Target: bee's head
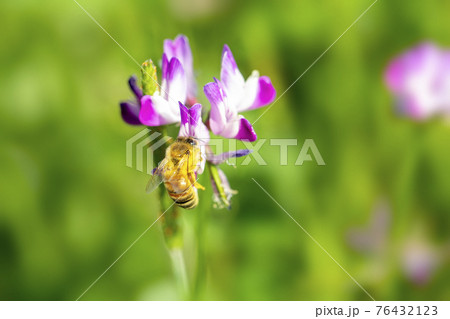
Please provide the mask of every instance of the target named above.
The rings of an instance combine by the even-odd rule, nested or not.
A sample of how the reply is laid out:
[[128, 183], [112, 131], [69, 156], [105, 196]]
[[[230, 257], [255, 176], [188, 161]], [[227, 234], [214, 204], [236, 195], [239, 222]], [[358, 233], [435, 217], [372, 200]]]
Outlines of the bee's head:
[[180, 142], [188, 144], [192, 146], [197, 146], [198, 144], [198, 140], [196, 138], [192, 137], [178, 137], [177, 140], [177, 142]]
[[185, 142], [193, 146], [197, 146], [198, 145], [198, 141], [194, 138], [190, 137], [188, 137]]

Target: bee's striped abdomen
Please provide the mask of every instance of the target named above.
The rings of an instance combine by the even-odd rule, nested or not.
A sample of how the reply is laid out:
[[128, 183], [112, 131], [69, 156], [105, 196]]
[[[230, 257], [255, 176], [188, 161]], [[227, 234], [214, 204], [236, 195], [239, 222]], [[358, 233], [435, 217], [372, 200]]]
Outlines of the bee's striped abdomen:
[[192, 209], [196, 207], [198, 203], [198, 195], [196, 191], [193, 187], [188, 188], [187, 190], [181, 193], [174, 192], [174, 191], [171, 184], [169, 183], [165, 183], [166, 188], [170, 197], [175, 201], [175, 204], [183, 208], [188, 209]]

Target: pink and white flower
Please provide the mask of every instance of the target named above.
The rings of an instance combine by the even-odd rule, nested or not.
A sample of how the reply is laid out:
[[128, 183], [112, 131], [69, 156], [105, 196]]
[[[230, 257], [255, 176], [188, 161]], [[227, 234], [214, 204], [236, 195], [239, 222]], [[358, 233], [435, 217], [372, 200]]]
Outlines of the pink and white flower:
[[438, 115], [446, 115], [450, 114], [450, 51], [442, 49], [431, 43], [424, 43], [417, 46], [396, 58], [388, 65], [385, 74], [385, 81], [388, 87], [397, 99], [398, 107], [400, 113], [418, 120], [423, 120]]
[[211, 105], [211, 110], [209, 120], [209, 126], [213, 133], [228, 138], [233, 138], [243, 140], [254, 141], [258, 138], [250, 122], [237, 113], [258, 108], [271, 103], [275, 98], [276, 92], [268, 76], [259, 76], [259, 71], [254, 71], [246, 81], [239, 70], [229, 47], [225, 44], [222, 55], [222, 65], [221, 69], [220, 80], [214, 79], [215, 81], [204, 85], [204, 91]]

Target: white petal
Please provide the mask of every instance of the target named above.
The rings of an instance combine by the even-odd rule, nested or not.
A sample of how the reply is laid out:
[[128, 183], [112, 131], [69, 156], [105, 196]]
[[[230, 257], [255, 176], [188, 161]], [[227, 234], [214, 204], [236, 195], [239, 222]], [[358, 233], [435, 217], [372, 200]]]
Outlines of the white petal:
[[178, 106], [174, 107], [174, 103], [172, 103], [168, 101], [158, 94], [152, 95], [152, 99], [155, 110], [162, 119], [167, 123], [176, 123], [180, 121], [180, 114]]
[[226, 96], [227, 94], [228, 101], [231, 106], [236, 107], [238, 102], [242, 99], [244, 90], [244, 86], [245, 82], [243, 77], [239, 70], [229, 47], [225, 45], [223, 50], [222, 59], [221, 76], [221, 80]]
[[242, 97], [241, 98], [237, 105], [237, 111], [240, 112], [244, 111], [250, 108], [253, 104], [257, 96], [259, 87], [259, 72], [255, 70], [252, 73], [245, 83], [244, 85]]

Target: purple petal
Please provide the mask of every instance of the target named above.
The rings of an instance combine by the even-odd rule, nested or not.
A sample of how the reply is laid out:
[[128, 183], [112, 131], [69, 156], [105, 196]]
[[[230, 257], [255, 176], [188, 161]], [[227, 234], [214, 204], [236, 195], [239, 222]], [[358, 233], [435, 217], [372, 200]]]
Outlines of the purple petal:
[[175, 123], [179, 121], [180, 117], [178, 110], [176, 111], [171, 108], [169, 102], [164, 99], [160, 96], [151, 96], [145, 95], [141, 100], [141, 104], [142, 106], [139, 114], [139, 118], [142, 124], [149, 126], [158, 126]]
[[144, 96], [141, 100], [141, 104], [142, 106], [139, 115], [140, 120], [144, 125], [151, 126], [158, 126], [162, 125], [161, 122], [159, 115], [155, 108], [152, 100], [150, 96]]
[[189, 111], [190, 119], [189, 117], [191, 127], [194, 128], [198, 126], [202, 120], [201, 117], [202, 105], [198, 103], [197, 103], [190, 108]]
[[140, 105], [136, 102], [129, 101], [125, 102], [120, 102], [121, 113], [123, 120], [127, 123], [131, 125], [140, 125], [142, 124], [139, 119]]
[[236, 139], [248, 141], [252, 142], [256, 140], [257, 136], [250, 122], [246, 119], [242, 117], [241, 119], [240, 117], [240, 123], [239, 130], [235, 137], [234, 138]]
[[189, 136], [194, 137], [198, 139], [202, 145], [206, 144], [209, 140], [209, 133], [206, 127], [202, 121], [201, 114], [202, 107], [201, 104], [196, 104], [189, 109], [181, 103], [179, 103], [181, 118], [181, 124], [180, 129], [179, 136]]
[[169, 60], [166, 54], [164, 53], [162, 57], [162, 68], [161, 66], [162, 72], [162, 79], [167, 79], [167, 71], [169, 63]]
[[[180, 112], [181, 117], [181, 121], [180, 123], [181, 127], [188, 126], [190, 125], [189, 116], [189, 110], [183, 103], [179, 102]], [[181, 136], [189, 136], [190, 132], [190, 130], [188, 130]]]
[[174, 40], [166, 39], [164, 42], [164, 54], [167, 55], [167, 58], [170, 59], [174, 57], [178, 59], [181, 63], [186, 73], [188, 92], [188, 99], [191, 100], [195, 99], [196, 93], [196, 86], [194, 74], [193, 69], [193, 62], [192, 53], [189, 44], [188, 38], [183, 35], [178, 35]]
[[226, 112], [226, 106], [225, 106], [223, 93], [220, 88], [218, 82], [210, 82], [204, 86], [204, 92], [209, 101], [211, 105], [211, 109], [210, 113], [209, 124], [210, 128], [214, 134], [219, 135], [224, 129], [227, 123]]
[[233, 105], [236, 105], [238, 100], [242, 97], [244, 85], [245, 83], [244, 79], [238, 68], [230, 49], [227, 45], [224, 45], [222, 56], [222, 63], [221, 70], [220, 79], [223, 84], [226, 95], [230, 98]]
[[403, 64], [401, 60], [397, 59], [393, 61], [392, 61], [387, 68], [385, 74], [385, 81], [387, 85], [392, 91], [397, 92], [401, 89], [403, 81]]
[[195, 137], [195, 130], [197, 126], [201, 123], [201, 111], [202, 107], [201, 104], [196, 104], [192, 107], [190, 109], [180, 102], [179, 103], [181, 118], [180, 136], [190, 136]]
[[179, 74], [184, 74], [184, 70], [180, 61], [176, 58], [172, 58], [169, 63], [167, 70], [166, 78], [169, 82], [174, 80]]
[[252, 105], [249, 109], [255, 109], [269, 104], [273, 102], [276, 96], [276, 91], [273, 86], [269, 77], [265, 76], [261, 76], [259, 79], [258, 84], [259, 86], [257, 95], [255, 100]]
[[[206, 145], [209, 141], [209, 131], [203, 122], [201, 117], [202, 111], [202, 105], [198, 103], [194, 105], [189, 109], [190, 119], [190, 126], [191, 136], [195, 137], [199, 142], [200, 145]], [[204, 160], [206, 160], [206, 156], [204, 156]], [[204, 153], [204, 149], [202, 152]]]
[[229, 152], [229, 153], [233, 153], [233, 155], [229, 157], [235, 157], [237, 158], [245, 156], [253, 152], [253, 150], [247, 149], [241, 149], [233, 152]]
[[212, 154], [212, 152], [208, 153], [207, 154], [207, 161], [215, 165], [218, 165], [222, 163], [231, 158], [236, 158], [245, 156], [251, 153], [252, 151], [253, 150], [246, 149], [242, 149], [240, 150], [227, 152], [217, 155]]
[[228, 45], [225, 44], [223, 48], [222, 55], [222, 63], [221, 76], [221, 80], [225, 82], [228, 80], [232, 80], [235, 76], [239, 77], [243, 80], [240, 82], [244, 82], [244, 79], [237, 66], [236, 62], [232, 53]]
[[[163, 79], [163, 83], [162, 88], [166, 91], [162, 93], [165, 99], [173, 103], [180, 102], [185, 103], [186, 97], [186, 79], [185, 75], [184, 70], [180, 61], [176, 58], [172, 58], [168, 64], [165, 76]], [[178, 108], [178, 106], [175, 107]]]
[[201, 104], [196, 104], [189, 109], [184, 105], [180, 101], [179, 105], [181, 117], [181, 121], [180, 130], [178, 136], [193, 137], [197, 139], [199, 143], [201, 155], [201, 160], [199, 163], [197, 173], [202, 174], [203, 173], [206, 161], [206, 156], [205, 152], [206, 146], [209, 141], [209, 132], [208, 130], [202, 121], [201, 114], [202, 107]]
[[164, 42], [164, 54], [166, 54], [169, 60], [174, 57], [175, 57], [182, 63], [186, 70], [192, 69], [192, 54], [187, 37], [183, 35], [178, 35], [174, 40], [166, 39]]
[[130, 77], [128, 81], [130, 88], [133, 92], [138, 101], [142, 98], [143, 94], [141, 89], [139, 87], [137, 83], [137, 77], [134, 75]]
[[257, 71], [253, 71], [252, 75], [245, 81], [243, 97], [238, 101], [237, 108], [238, 112], [240, 112], [255, 109], [266, 105], [272, 102], [275, 98], [276, 92], [271, 82], [269, 77], [265, 76], [259, 77], [259, 73]]

